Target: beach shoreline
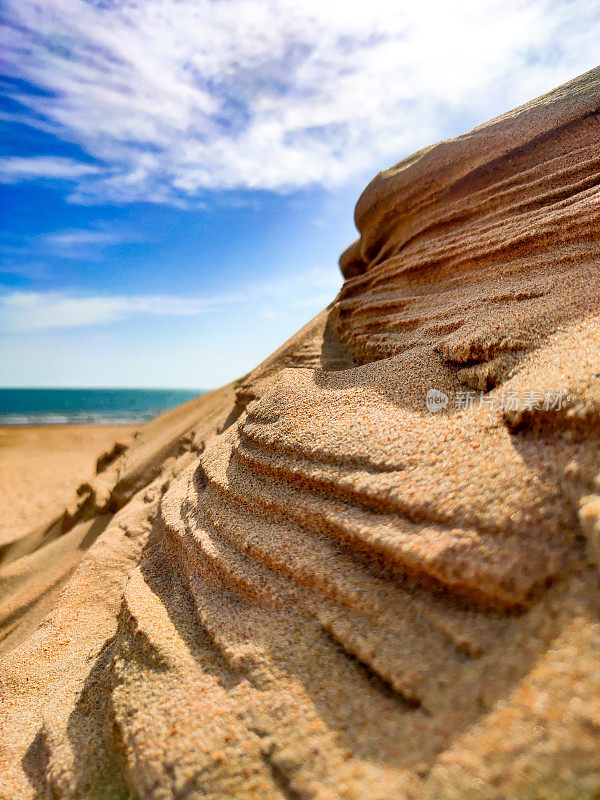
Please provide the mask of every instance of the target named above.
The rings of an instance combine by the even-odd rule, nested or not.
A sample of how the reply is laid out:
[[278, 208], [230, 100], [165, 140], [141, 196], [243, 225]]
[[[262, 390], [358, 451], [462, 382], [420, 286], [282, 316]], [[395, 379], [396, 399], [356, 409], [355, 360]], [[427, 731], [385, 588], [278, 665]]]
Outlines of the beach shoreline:
[[64, 423], [65, 424], [0, 425], [0, 507], [4, 510], [0, 520], [0, 546], [16, 539], [58, 514], [74, 497], [78, 486], [95, 475], [97, 459], [119, 442], [127, 444], [142, 424]]

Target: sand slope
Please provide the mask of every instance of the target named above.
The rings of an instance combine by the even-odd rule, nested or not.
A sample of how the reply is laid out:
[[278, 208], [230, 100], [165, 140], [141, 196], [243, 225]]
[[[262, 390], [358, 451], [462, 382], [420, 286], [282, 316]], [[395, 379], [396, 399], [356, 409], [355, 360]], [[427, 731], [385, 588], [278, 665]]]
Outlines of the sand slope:
[[3, 512], [0, 522], [0, 547], [21, 537], [25, 531], [48, 524], [49, 520], [61, 512], [72, 499], [74, 488], [95, 474], [96, 459], [103, 453], [111, 451], [116, 442], [128, 443], [137, 426], [85, 425], [46, 425], [27, 427], [0, 427], [0, 506]]
[[[145, 426], [130, 448], [88, 484], [38, 545], [30, 536], [2, 567], [12, 616], [11, 647], [0, 664], [2, 796], [9, 798], [332, 798], [595, 798], [600, 790], [600, 378], [600, 283], [598, 225], [600, 69], [466, 135], [417, 154], [374, 179], [356, 206], [360, 239], [341, 259], [346, 282], [336, 301], [252, 373]], [[61, 547], [59, 563], [88, 536], [90, 524], [103, 527], [40, 627], [30, 635], [32, 620], [13, 611], [46, 596], [30, 577], [41, 573], [42, 553]], [[445, 412], [428, 413], [424, 395], [432, 387], [452, 398]], [[483, 392], [484, 402], [452, 403], [468, 390]], [[543, 396], [560, 391], [562, 403], [544, 407]]]

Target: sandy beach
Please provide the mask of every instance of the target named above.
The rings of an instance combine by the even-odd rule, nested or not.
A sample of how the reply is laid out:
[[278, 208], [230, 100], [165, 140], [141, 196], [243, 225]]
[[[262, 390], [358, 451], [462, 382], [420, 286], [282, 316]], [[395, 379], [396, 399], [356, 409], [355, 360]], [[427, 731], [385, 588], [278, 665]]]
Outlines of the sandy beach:
[[[598, 236], [600, 68], [463, 135], [425, 149], [376, 176], [357, 201], [355, 219], [360, 236], [339, 259], [344, 285], [333, 301], [267, 358], [240, 378], [153, 417], [129, 443], [133, 428], [39, 428], [0, 430], [0, 476], [3, 536], [21, 537], [0, 549], [0, 799], [288, 800], [600, 800], [600, 240]], [[117, 441], [125, 446], [95, 474], [95, 461]], [[191, 373], [203, 355], [188, 342], [181, 342]], [[169, 374], [162, 351], [149, 348], [158, 377]]]
[[72, 499], [79, 484], [94, 475], [97, 458], [119, 441], [128, 442], [136, 430], [135, 426], [81, 425], [0, 427], [0, 507], [2, 511], [0, 518], [0, 545], [10, 542], [59, 513]]

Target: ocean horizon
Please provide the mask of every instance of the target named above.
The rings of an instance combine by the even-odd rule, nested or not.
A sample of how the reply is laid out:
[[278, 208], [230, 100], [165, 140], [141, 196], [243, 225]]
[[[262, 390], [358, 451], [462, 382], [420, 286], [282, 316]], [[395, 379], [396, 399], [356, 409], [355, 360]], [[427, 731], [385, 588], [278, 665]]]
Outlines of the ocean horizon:
[[103, 424], [110, 425], [133, 424], [145, 422], [208, 391], [203, 389], [191, 390], [175, 389], [127, 388], [0, 388], [0, 426]]

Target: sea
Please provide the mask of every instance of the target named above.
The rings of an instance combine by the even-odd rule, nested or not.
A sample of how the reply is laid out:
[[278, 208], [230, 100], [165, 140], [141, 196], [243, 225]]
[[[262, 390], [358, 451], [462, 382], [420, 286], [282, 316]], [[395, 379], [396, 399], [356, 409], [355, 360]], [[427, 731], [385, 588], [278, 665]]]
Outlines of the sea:
[[42, 388], [38, 389], [20, 388], [0, 388], [0, 425], [18, 426], [22, 425], [67, 424], [135, 424], [149, 420], [172, 408], [203, 394], [206, 390], [112, 388], [100, 389]]

